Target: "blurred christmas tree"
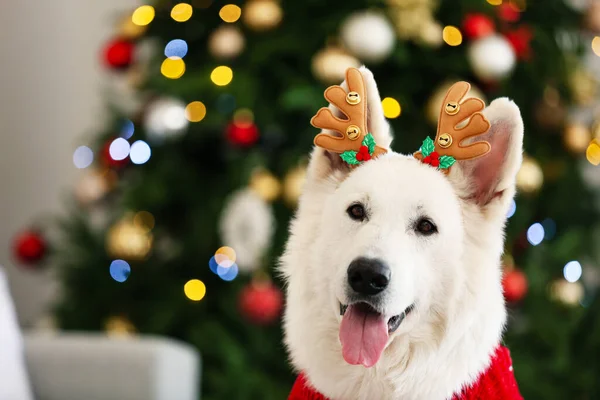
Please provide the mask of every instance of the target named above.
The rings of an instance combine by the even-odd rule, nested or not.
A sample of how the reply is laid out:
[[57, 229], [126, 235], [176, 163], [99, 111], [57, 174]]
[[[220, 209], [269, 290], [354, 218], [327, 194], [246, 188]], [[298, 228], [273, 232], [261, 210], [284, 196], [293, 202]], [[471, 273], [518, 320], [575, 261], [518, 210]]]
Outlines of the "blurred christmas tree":
[[[385, 113], [396, 133], [395, 151], [410, 153], [419, 147], [421, 139], [433, 132], [442, 95], [450, 83], [461, 78], [474, 83], [474, 94], [489, 99], [508, 95], [521, 107], [526, 126], [526, 159], [518, 178], [520, 192], [509, 218], [504, 289], [512, 311], [506, 340], [512, 351], [517, 378], [525, 398], [563, 399], [572, 398], [590, 399], [600, 395], [600, 369], [594, 356], [600, 351], [596, 291], [600, 281], [598, 242], [598, 202], [600, 150], [600, 128], [596, 127], [600, 53], [600, 4], [573, 0], [478, 0], [298, 1], [252, 0], [227, 5], [209, 0], [194, 0], [191, 4], [162, 1], [139, 8], [119, 22], [116, 35], [101, 54], [112, 75], [109, 97], [111, 116], [93, 144], [75, 150], [75, 166], [86, 169], [76, 190], [77, 207], [62, 225], [64, 235], [54, 256], [65, 291], [55, 311], [61, 328], [153, 333], [180, 338], [200, 348], [204, 361], [203, 396], [208, 399], [285, 399], [292, 382], [278, 322], [283, 299], [272, 269], [286, 239], [286, 229], [302, 184], [305, 159], [315, 133], [308, 120], [325, 102], [321, 94], [326, 85], [342, 81], [345, 68], [365, 63], [373, 70], [383, 96]], [[22, 257], [37, 260], [31, 253], [29, 246]]]

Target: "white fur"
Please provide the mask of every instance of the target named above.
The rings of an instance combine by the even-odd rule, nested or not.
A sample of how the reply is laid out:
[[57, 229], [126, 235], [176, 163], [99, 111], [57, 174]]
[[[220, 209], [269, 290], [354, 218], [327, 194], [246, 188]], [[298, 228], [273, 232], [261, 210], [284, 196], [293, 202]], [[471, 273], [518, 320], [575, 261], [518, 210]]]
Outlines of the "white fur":
[[[296, 216], [291, 225], [291, 236], [281, 260], [280, 270], [287, 282], [287, 306], [285, 316], [285, 340], [294, 368], [305, 373], [316, 390], [333, 400], [372, 399], [431, 400], [450, 398], [464, 386], [472, 383], [489, 364], [491, 354], [500, 341], [506, 318], [501, 282], [500, 256], [503, 250], [505, 216], [515, 191], [515, 176], [521, 162], [523, 128], [518, 108], [507, 99], [498, 99], [484, 111], [492, 126], [486, 138], [502, 152], [455, 165], [448, 177], [413, 158], [391, 152], [351, 171], [333, 155], [316, 147], [311, 157], [307, 179]], [[393, 271], [390, 286], [385, 290], [384, 315], [389, 316], [399, 314], [414, 301], [416, 306], [389, 340], [387, 348], [378, 363], [372, 368], [350, 365], [344, 361], [338, 336], [340, 324], [339, 303], [347, 303], [345, 291], [347, 267], [358, 256], [376, 257], [385, 261]], [[372, 74], [362, 67], [368, 91], [369, 109], [369, 129], [380, 146], [388, 147], [392, 139], [382, 111], [378, 92]], [[411, 224], [421, 215], [428, 215], [437, 225], [440, 232], [427, 238], [416, 234]], [[345, 210], [353, 201], [362, 201], [368, 209], [369, 220], [361, 223], [349, 219]], [[487, 167], [497, 172], [483, 180], [475, 171], [489, 171]]]

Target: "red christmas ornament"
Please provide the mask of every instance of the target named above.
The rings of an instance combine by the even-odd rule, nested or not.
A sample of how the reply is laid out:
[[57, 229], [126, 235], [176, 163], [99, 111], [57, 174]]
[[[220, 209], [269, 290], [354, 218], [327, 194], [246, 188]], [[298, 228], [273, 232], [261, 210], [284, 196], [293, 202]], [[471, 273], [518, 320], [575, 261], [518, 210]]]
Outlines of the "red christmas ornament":
[[515, 268], [505, 273], [503, 277], [502, 284], [505, 299], [509, 302], [518, 302], [524, 297], [527, 292], [528, 287], [528, 283], [527, 278], [523, 271], [519, 270]]
[[107, 141], [103, 147], [101, 153], [102, 157], [102, 161], [105, 166], [115, 168], [121, 168], [128, 164], [129, 156], [121, 160], [116, 160], [111, 157], [110, 152], [110, 145], [114, 139], [110, 139], [112, 140]]
[[272, 323], [279, 317], [283, 306], [283, 295], [279, 288], [278, 288], [270, 282], [260, 282], [258, 283], [252, 283], [244, 288], [240, 293], [239, 302], [239, 306], [242, 314], [251, 321], [256, 324], [265, 325]]
[[14, 240], [13, 250], [15, 258], [21, 263], [29, 265], [36, 263], [42, 260], [46, 254], [47, 249], [47, 245], [46, 241], [40, 233], [35, 231], [31, 231], [27, 230], [17, 235]]
[[516, 22], [520, 19], [521, 15], [519, 10], [515, 8], [515, 6], [508, 2], [505, 2], [497, 7], [498, 15], [500, 19], [506, 22]]
[[468, 39], [476, 39], [484, 37], [494, 33], [495, 31], [495, 26], [493, 20], [485, 14], [477, 13], [467, 14], [463, 22], [463, 31]]
[[247, 122], [239, 123], [233, 122], [228, 125], [226, 132], [227, 137], [230, 142], [234, 145], [243, 147], [247, 147], [251, 146], [256, 143], [259, 137], [259, 132], [257, 126], [252, 122]]
[[115, 39], [106, 44], [103, 54], [105, 64], [114, 69], [125, 69], [133, 63], [134, 55], [134, 50], [135, 48], [133, 42], [121, 39]]
[[531, 50], [530, 43], [533, 37], [533, 34], [531, 30], [528, 26], [523, 26], [504, 34], [506, 38], [513, 48], [518, 59], [522, 59], [523, 60], [528, 59], [531, 55]]

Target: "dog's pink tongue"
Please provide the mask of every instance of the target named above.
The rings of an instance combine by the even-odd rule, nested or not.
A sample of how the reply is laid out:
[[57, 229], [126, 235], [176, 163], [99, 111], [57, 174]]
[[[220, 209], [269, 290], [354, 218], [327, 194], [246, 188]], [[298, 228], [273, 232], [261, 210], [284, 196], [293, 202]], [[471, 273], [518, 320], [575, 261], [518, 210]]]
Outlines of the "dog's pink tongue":
[[358, 307], [352, 305], [346, 310], [341, 323], [339, 336], [342, 346], [342, 351], [345, 361], [353, 365], [358, 365], [362, 364], [366, 367], [371, 367], [377, 363], [386, 345], [388, 338], [388, 330], [387, 323], [382, 315], [373, 313], [369, 313]]

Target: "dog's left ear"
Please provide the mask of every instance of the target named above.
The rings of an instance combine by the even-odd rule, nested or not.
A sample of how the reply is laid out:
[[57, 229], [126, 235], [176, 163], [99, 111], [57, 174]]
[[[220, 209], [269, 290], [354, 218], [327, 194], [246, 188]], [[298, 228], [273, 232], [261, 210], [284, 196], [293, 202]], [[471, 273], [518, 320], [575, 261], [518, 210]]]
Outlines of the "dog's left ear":
[[519, 109], [515, 103], [505, 98], [499, 98], [494, 101], [482, 112], [491, 125], [488, 132], [473, 139], [472, 141], [487, 141], [491, 147], [490, 152], [481, 157], [457, 162], [459, 168], [452, 168], [449, 178], [461, 196], [481, 206], [485, 206], [498, 200], [505, 206], [501, 208], [508, 207], [508, 201], [515, 195], [516, 176], [522, 162], [523, 142], [523, 123]]

